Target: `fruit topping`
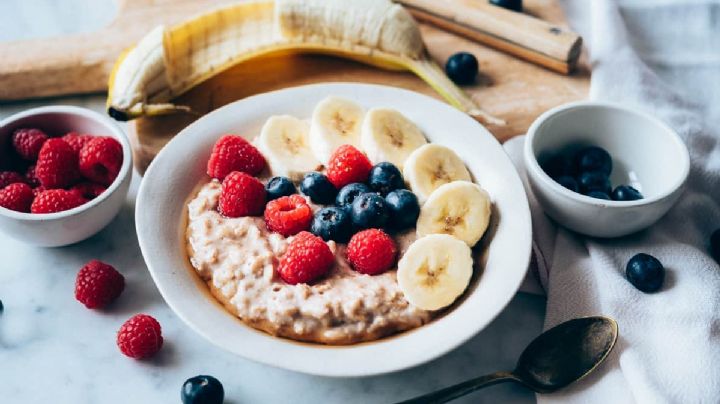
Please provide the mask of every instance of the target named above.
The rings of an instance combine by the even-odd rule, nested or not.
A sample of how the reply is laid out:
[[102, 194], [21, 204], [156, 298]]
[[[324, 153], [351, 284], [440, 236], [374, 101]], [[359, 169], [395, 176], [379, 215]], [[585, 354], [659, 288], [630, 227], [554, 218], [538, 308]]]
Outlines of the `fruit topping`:
[[371, 162], [375, 164], [382, 162], [389, 162], [402, 170], [403, 165], [410, 153], [428, 142], [417, 126], [398, 111], [385, 108], [372, 108], [366, 115], [362, 125], [361, 136], [361, 145]]
[[270, 117], [265, 123], [257, 140], [258, 146], [267, 159], [272, 175], [288, 177], [295, 181], [300, 180], [306, 172], [319, 170], [322, 166], [310, 149], [309, 140], [309, 125], [306, 121], [287, 115]]
[[263, 185], [260, 181], [248, 174], [239, 171], [235, 171], [228, 174], [222, 182], [221, 194], [219, 200], [218, 210], [223, 216], [234, 218], [248, 216], [255, 216], [261, 214], [264, 209], [266, 200], [265, 189]]
[[361, 183], [353, 183], [345, 186], [339, 191], [335, 200], [335, 205], [339, 207], [344, 208], [351, 206], [354, 200], [360, 195], [366, 193], [370, 193], [371, 189], [365, 184]]
[[354, 102], [343, 98], [329, 96], [318, 103], [313, 112], [311, 120], [309, 135], [309, 143], [314, 155], [322, 164], [326, 164], [330, 161], [330, 157], [337, 148], [345, 144], [352, 145], [358, 147], [360, 143], [360, 130], [365, 111]]
[[337, 207], [327, 207], [317, 211], [314, 216], [311, 226], [311, 232], [326, 241], [333, 240], [340, 243], [347, 243], [352, 235], [353, 227], [351, 216], [347, 210]]
[[224, 135], [216, 142], [214, 146], [207, 164], [207, 174], [211, 177], [222, 181], [229, 173], [236, 171], [243, 172], [253, 176], [257, 175], [262, 172], [266, 165], [265, 159], [258, 149], [241, 136], [235, 135]]
[[403, 177], [398, 168], [390, 162], [382, 162], [372, 167], [370, 171], [368, 179], [368, 184], [372, 190], [379, 193], [384, 196], [393, 190], [405, 188]]
[[330, 182], [338, 189], [339, 189], [351, 183], [362, 182], [366, 181], [372, 166], [368, 158], [360, 151], [352, 145], [342, 145], [332, 154], [327, 167], [327, 176]]
[[358, 196], [351, 205], [351, 216], [354, 226], [359, 229], [378, 228], [384, 228], [389, 218], [389, 209], [383, 197], [375, 193], [368, 193]]
[[395, 231], [401, 231], [415, 226], [420, 213], [420, 208], [418, 200], [414, 193], [407, 190], [401, 189], [390, 192], [385, 198], [389, 211], [389, 228]]
[[290, 179], [286, 177], [272, 177], [265, 186], [267, 198], [270, 201], [279, 198], [283, 196], [289, 196], [297, 193], [296, 187]]
[[334, 255], [327, 244], [320, 238], [308, 232], [301, 232], [291, 241], [285, 253], [280, 259], [278, 270], [279, 276], [287, 283], [291, 284], [306, 283], [310, 283], [325, 275], [333, 267], [335, 260]]
[[284, 236], [291, 236], [308, 229], [313, 218], [313, 211], [302, 196], [296, 194], [289, 196], [284, 196], [269, 202], [265, 208], [264, 219], [269, 230], [282, 234]]
[[391, 237], [380, 229], [368, 229], [355, 234], [351, 239], [347, 248], [347, 258], [355, 271], [369, 275], [376, 275], [384, 272], [393, 267], [397, 254], [397, 246]]
[[419, 199], [423, 201], [427, 199], [432, 192], [440, 186], [447, 183], [458, 180], [471, 181], [471, 176], [460, 157], [451, 149], [437, 144], [427, 144], [415, 150], [408, 158], [404, 165], [403, 174], [410, 187]]
[[334, 200], [338, 192], [334, 185], [329, 180], [326, 176], [318, 172], [310, 172], [304, 175], [302, 182], [300, 184], [300, 191], [304, 194], [310, 197], [311, 201], [317, 204], [331, 204]]

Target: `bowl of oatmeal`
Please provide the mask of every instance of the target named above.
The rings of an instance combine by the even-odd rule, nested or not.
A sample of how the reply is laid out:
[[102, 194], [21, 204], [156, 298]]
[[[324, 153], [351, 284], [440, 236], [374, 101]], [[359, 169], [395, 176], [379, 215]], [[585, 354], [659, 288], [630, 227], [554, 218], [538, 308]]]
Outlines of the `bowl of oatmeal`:
[[[148, 170], [138, 196], [136, 219], [141, 249], [152, 276], [163, 297], [180, 318], [210, 342], [249, 359], [301, 372], [331, 376], [359, 376], [385, 373], [421, 364], [449, 351], [479, 332], [504, 308], [519, 287], [528, 264], [531, 239], [529, 208], [519, 177], [499, 144], [478, 122], [442, 103], [409, 91], [383, 86], [339, 83], [298, 87], [247, 98], [208, 114], [184, 130], [163, 149]], [[315, 105], [331, 96], [354, 101], [367, 112], [365, 126], [390, 119], [394, 110], [416, 126], [410, 129], [397, 123], [397, 131], [416, 131], [427, 140], [413, 147], [427, 153], [414, 159], [383, 148], [382, 141], [363, 139], [363, 151], [374, 164], [390, 161], [400, 170], [421, 204], [417, 225], [399, 229], [380, 241], [368, 236], [371, 243], [388, 242], [377, 250], [392, 250], [395, 258], [381, 272], [360, 264], [362, 248], [352, 248], [361, 228], [378, 227], [377, 218], [353, 211], [353, 232], [333, 238], [317, 228], [285, 234], [260, 211], [236, 216], [238, 206], [233, 206], [231, 179], [210, 177], [207, 163], [220, 137], [227, 134], [242, 136], [259, 149], [267, 160], [263, 171], [239, 180], [266, 184], [271, 176], [283, 176], [295, 182], [315, 217], [329, 203], [311, 181], [307, 186], [303, 173], [315, 171], [329, 175], [334, 162], [322, 153], [330, 146], [318, 147], [317, 163], [296, 158], [289, 159], [282, 153], [296, 153], [302, 142], [288, 142], [281, 148], [267, 134], [269, 117], [296, 117], [277, 119], [276, 128], [309, 126]], [[454, 180], [428, 190], [416, 174], [437, 150], [423, 144], [454, 151], [467, 169], [465, 173], [441, 172], [436, 177]], [[310, 258], [332, 257], [326, 269], [314, 278], [297, 278], [325, 264], [316, 262], [306, 270], [297, 270], [299, 260], [287, 258], [311, 250]], [[466, 211], [456, 201], [467, 201], [475, 214], [436, 226], [431, 212], [439, 210]], [[433, 267], [441, 254], [445, 275], [430, 280], [426, 266]], [[241, 195], [249, 195], [251, 187], [242, 189]], [[389, 222], [402, 215], [386, 215]], [[435, 282], [443, 287], [428, 287]]]

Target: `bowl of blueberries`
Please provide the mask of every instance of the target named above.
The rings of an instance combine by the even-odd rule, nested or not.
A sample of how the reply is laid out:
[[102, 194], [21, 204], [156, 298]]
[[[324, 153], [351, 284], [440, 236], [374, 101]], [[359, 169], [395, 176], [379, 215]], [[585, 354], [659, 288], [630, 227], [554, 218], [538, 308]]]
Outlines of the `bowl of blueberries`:
[[544, 113], [530, 127], [525, 144], [524, 157], [530, 188], [547, 215], [566, 228], [585, 235], [607, 238], [619, 237], [639, 231], [653, 224], [669, 210], [681, 194], [690, 170], [689, 154], [684, 143], [672, 128], [648, 114], [615, 104], [596, 102], [576, 102], [557, 107]]

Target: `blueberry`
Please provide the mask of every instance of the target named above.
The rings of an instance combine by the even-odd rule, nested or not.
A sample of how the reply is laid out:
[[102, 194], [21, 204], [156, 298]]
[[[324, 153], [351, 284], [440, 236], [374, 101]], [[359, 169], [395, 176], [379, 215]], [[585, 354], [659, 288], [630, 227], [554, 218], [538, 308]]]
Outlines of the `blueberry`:
[[215, 377], [204, 375], [199, 375], [186, 380], [182, 387], [181, 394], [182, 404], [222, 404], [224, 397], [224, 390], [222, 385]]
[[612, 170], [612, 160], [610, 154], [602, 148], [594, 146], [586, 147], [578, 151], [575, 156], [575, 164], [578, 172], [582, 172], [599, 171], [603, 173], [607, 176], [609, 176]]
[[311, 198], [312, 202], [319, 204], [331, 204], [334, 200], [338, 190], [332, 184], [325, 175], [317, 172], [310, 172], [305, 175], [300, 185], [300, 191]]
[[413, 227], [415, 226], [420, 212], [419, 202], [415, 194], [408, 190], [402, 189], [390, 192], [386, 197], [385, 200], [389, 209], [389, 224], [392, 229], [398, 231]]
[[283, 196], [288, 196], [296, 193], [297, 191], [295, 186], [289, 178], [285, 177], [273, 177], [265, 186], [267, 198], [268, 201], [273, 200], [279, 198]]
[[579, 186], [577, 182], [572, 176], [567, 175], [563, 175], [556, 178], [555, 181], [559, 184], [568, 189], [574, 192], [579, 192]]
[[378, 228], [383, 228], [387, 223], [389, 216], [389, 209], [383, 197], [375, 193], [367, 193], [359, 196], [355, 199], [351, 207], [351, 215], [354, 226], [359, 229]]
[[489, 0], [490, 4], [502, 7], [512, 11], [521, 12], [523, 7], [522, 6], [522, 0]]
[[609, 195], [611, 192], [611, 185], [607, 175], [599, 171], [592, 171], [588, 172], [583, 172], [578, 178], [579, 188], [582, 193], [587, 194], [591, 191], [598, 191], [603, 192]]
[[340, 189], [335, 200], [335, 205], [339, 207], [349, 207], [358, 195], [371, 192], [371, 189], [366, 185], [362, 183], [352, 183], [347, 185]]
[[340, 243], [345, 243], [349, 241], [353, 231], [353, 225], [350, 213], [345, 209], [337, 207], [327, 207], [317, 211], [314, 216], [311, 226], [311, 232], [326, 241], [333, 240]]
[[391, 163], [387, 162], [382, 162], [372, 167], [368, 180], [368, 184], [372, 190], [381, 193], [383, 196], [396, 189], [400, 189], [405, 188], [404, 181], [402, 175], [397, 167]]
[[478, 62], [475, 56], [467, 52], [459, 52], [452, 55], [447, 61], [445, 68], [447, 76], [454, 82], [459, 85], [472, 84], [475, 80], [478, 73]]
[[657, 291], [661, 288], [664, 280], [665, 270], [661, 262], [653, 256], [643, 253], [639, 253], [632, 257], [628, 262], [626, 266], [626, 276], [629, 282], [639, 290], [648, 293]]
[[614, 189], [611, 196], [613, 200], [618, 201], [631, 201], [636, 200], [643, 199], [643, 195], [639, 191], [633, 187], [628, 185], [620, 185]]
[[591, 191], [586, 194], [586, 195], [593, 198], [599, 199], [610, 200], [610, 196], [606, 193], [601, 191]]
[[571, 159], [566, 156], [561, 154], [558, 154], [545, 160], [541, 164], [541, 168], [551, 177], [555, 179], [561, 176], [575, 176], [574, 164]]
[[716, 229], [712, 234], [710, 238], [710, 250], [711, 254], [716, 261], [716, 262], [720, 263], [720, 229]]

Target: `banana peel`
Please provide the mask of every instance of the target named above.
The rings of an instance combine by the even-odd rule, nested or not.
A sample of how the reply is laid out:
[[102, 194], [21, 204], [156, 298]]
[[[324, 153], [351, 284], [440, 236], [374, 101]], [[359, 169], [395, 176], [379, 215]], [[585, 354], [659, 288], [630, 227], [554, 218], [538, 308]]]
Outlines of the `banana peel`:
[[208, 79], [246, 60], [269, 54], [296, 52], [319, 53], [347, 58], [384, 69], [410, 71], [425, 81], [453, 106], [485, 123], [503, 126], [505, 122], [483, 111], [459, 88], [447, 77], [443, 71], [429, 56], [422, 40], [418, 25], [403, 7], [388, 0], [277, 0], [240, 3], [216, 9], [171, 27], [158, 26], [120, 56], [110, 74], [107, 113], [116, 120], [125, 121], [140, 117], [182, 112], [194, 112], [188, 106], [173, 104], [173, 99]]

